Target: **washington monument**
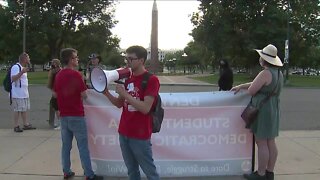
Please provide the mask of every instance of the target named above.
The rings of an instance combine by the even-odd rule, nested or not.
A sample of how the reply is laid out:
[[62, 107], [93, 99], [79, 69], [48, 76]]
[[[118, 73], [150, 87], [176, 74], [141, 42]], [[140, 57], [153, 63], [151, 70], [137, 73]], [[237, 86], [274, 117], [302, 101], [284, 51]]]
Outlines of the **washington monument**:
[[150, 67], [150, 71], [155, 74], [159, 72], [160, 65], [158, 55], [158, 11], [157, 7], [156, 0], [154, 0], [152, 11], [152, 20], [151, 37], [151, 52]]

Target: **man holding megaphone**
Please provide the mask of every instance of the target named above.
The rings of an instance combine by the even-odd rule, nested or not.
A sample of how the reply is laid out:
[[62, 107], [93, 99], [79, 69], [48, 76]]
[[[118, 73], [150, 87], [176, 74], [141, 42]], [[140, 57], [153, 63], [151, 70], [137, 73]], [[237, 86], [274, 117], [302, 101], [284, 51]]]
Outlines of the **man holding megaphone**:
[[159, 80], [155, 75], [151, 75], [144, 91], [142, 88], [142, 82], [145, 73], [148, 73], [144, 66], [147, 56], [147, 50], [140, 46], [131, 46], [126, 51], [126, 56], [125, 58], [133, 74], [126, 80], [124, 84], [117, 84], [116, 89], [117, 97], [113, 96], [108, 89], [104, 90], [104, 94], [110, 101], [114, 105], [119, 108], [123, 107], [118, 131], [121, 150], [124, 161], [128, 170], [129, 179], [141, 179], [139, 169], [139, 165], [149, 180], [159, 180], [160, 178], [157, 172], [152, 155], [151, 141], [150, 140], [152, 132], [152, 121], [149, 112], [156, 102], [160, 86]]

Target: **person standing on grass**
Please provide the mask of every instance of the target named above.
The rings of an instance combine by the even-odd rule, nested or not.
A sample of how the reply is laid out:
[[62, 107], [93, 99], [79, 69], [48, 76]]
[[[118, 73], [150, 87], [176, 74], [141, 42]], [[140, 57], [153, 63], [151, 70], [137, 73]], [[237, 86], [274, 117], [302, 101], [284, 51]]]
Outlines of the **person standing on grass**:
[[61, 49], [60, 58], [62, 62], [65, 66], [56, 76], [53, 91], [54, 89], [54, 95], [57, 99], [59, 109], [60, 113], [61, 133], [62, 143], [62, 166], [64, 175], [64, 179], [72, 178], [75, 174], [71, 169], [70, 152], [72, 148], [72, 141], [74, 136], [76, 139], [82, 166], [85, 175], [87, 180], [96, 180], [103, 179], [103, 177], [95, 175], [92, 169], [90, 156], [89, 152], [88, 143], [87, 126], [85, 116], [83, 103], [83, 99], [87, 98], [86, 92], [87, 88], [85, 84], [81, 74], [75, 69], [77, 68], [79, 59], [77, 54], [77, 50], [71, 48]]
[[[12, 66], [11, 71], [12, 90], [11, 91], [12, 103], [11, 105], [14, 112], [14, 132], [23, 132], [23, 130], [30, 130], [37, 129], [34, 127], [28, 122], [27, 117], [27, 112], [30, 108], [30, 104], [28, 86], [28, 82], [27, 71], [29, 70], [27, 66], [30, 64], [30, 59], [28, 54], [24, 52], [19, 57], [19, 62]], [[20, 128], [19, 123], [19, 117], [21, 117], [23, 122], [23, 124], [22, 128]]]

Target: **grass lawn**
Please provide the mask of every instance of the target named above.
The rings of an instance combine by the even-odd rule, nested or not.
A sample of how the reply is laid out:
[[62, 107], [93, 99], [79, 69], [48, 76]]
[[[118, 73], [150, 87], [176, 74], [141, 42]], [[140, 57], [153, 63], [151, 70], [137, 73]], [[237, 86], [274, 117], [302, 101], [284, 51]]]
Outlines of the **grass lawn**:
[[[45, 85], [47, 82], [48, 75], [48, 71], [39, 71], [37, 72], [28, 72], [28, 76], [29, 84], [41, 84]], [[6, 74], [6, 71], [2, 71], [0, 73], [0, 77], [1, 85], [2, 87], [2, 82]]]
[[286, 86], [299, 87], [309, 87], [320, 88], [320, 76], [309, 76], [293, 75], [289, 75], [289, 81]]
[[[286, 84], [285, 82], [285, 86], [290, 87], [303, 87], [320, 88], [320, 76], [311, 76], [293, 75], [289, 75], [289, 80]], [[234, 74], [234, 85], [237, 85], [243, 83], [252, 81], [254, 79], [250, 78], [247, 74]], [[194, 79], [202, 81], [213, 84], [217, 84], [219, 76], [220, 75], [208, 75], [210, 76], [196, 77], [191, 77]]]
[[[215, 74], [211, 74], [213, 75], [198, 77], [192, 77], [192, 79], [198, 80], [209, 83], [213, 84], [217, 84], [218, 83], [219, 75]], [[235, 74], [234, 77], [234, 85], [235, 85], [251, 81], [253, 80], [251, 79], [250, 78], [247, 74]]]
[[[289, 80], [286, 84], [287, 87], [305, 87], [320, 88], [320, 76], [311, 76], [293, 75], [289, 75]], [[37, 72], [29, 72], [28, 75], [29, 83], [32, 84], [40, 84], [44, 85], [47, 83], [48, 71], [39, 71]], [[191, 77], [194, 79], [206, 82], [213, 84], [216, 84], [218, 81], [219, 75], [213, 74], [211, 75], [204, 76], [198, 77]], [[234, 74], [234, 85], [252, 81], [252, 79], [246, 74]], [[2, 87], [2, 82], [6, 73], [6, 71], [0, 71], [0, 77], [1, 85]]]

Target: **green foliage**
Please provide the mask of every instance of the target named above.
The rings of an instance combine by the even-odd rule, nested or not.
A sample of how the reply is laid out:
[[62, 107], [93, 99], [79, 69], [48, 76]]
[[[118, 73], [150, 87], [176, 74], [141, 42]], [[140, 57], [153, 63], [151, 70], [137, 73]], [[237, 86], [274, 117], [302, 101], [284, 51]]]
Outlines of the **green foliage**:
[[[320, 76], [310, 76], [294, 75], [290, 75], [289, 79], [289, 83], [284, 86], [295, 87], [307, 87], [320, 88]], [[249, 82], [253, 80], [251, 76], [247, 74], [235, 74], [234, 77], [234, 86], [237, 85], [244, 83]], [[202, 81], [213, 84], [217, 84], [219, 77], [219, 75], [215, 75], [204, 76], [196, 77], [192, 77], [192, 79], [194, 79]]]
[[217, 63], [213, 60], [214, 55], [213, 52], [209, 51], [208, 52], [208, 48], [202, 44], [196, 41], [191, 41], [193, 42], [188, 43], [188, 45], [185, 49], [185, 51], [188, 55], [188, 60], [189, 60], [188, 64], [191, 65], [197, 65], [201, 67], [201, 68], [208, 64], [209, 64], [213, 67], [211, 68], [214, 69]]
[[[294, 75], [290, 75], [289, 78], [289, 82], [290, 83], [285, 86], [296, 87], [309, 87], [320, 88], [320, 76], [310, 76]], [[48, 73], [47, 71], [39, 71], [35, 72], [29, 72], [28, 74], [29, 84], [45, 85], [47, 83]], [[194, 79], [206, 82], [213, 84], [217, 84], [219, 76], [218, 74], [211, 74], [213, 75], [192, 77]], [[234, 85], [237, 85], [243, 83], [248, 82], [253, 80], [251, 76], [247, 74], [234, 74]], [[6, 71], [0, 71], [0, 79], [3, 80], [5, 75], [6, 75]]]
[[106, 58], [107, 59], [103, 60], [103, 64], [107, 65], [107, 67], [109, 67], [113, 69], [119, 68], [126, 65], [125, 64], [124, 58], [116, 48], [114, 48], [107, 54], [109, 55], [105, 55], [103, 54]]
[[178, 66], [182, 65], [184, 62], [182, 55], [185, 52], [181, 51], [175, 51], [177, 52], [173, 52], [167, 53], [165, 57], [163, 62], [163, 66], [165, 66], [168, 70], [173, 71], [175, 72]]
[[4, 6], [0, 6], [0, 38], [0, 63], [4, 63], [8, 64], [8, 61], [14, 61], [18, 58], [18, 54], [11, 53], [14, 52], [21, 52], [22, 48], [22, 42], [21, 44], [22, 35], [22, 31], [20, 31], [16, 28], [17, 24], [16, 23], [12, 18], [12, 13], [7, 10]]
[[[201, 3], [198, 11], [193, 14], [191, 20], [195, 27], [192, 32], [194, 40], [194, 44], [200, 44], [199, 47], [205, 47], [207, 52], [203, 51], [203, 56], [211, 57], [215, 62], [221, 58], [228, 58], [234, 66], [250, 68], [255, 65], [258, 54], [252, 49], [260, 49], [269, 44], [274, 44], [278, 49], [278, 54], [281, 59], [284, 59], [284, 43], [288, 35], [290, 42], [290, 66], [300, 65], [304, 65], [308, 67], [313, 65], [314, 61], [311, 62], [305, 55], [313, 52], [315, 46], [319, 46], [320, 20], [320, 9], [318, 0], [304, 1], [300, 1], [290, 0], [290, 7], [287, 0], [271, 0], [249, 1], [236, 0], [232, 1], [210, 0], [199, 0]], [[191, 46], [191, 51], [198, 51], [197, 46]]]
[[[218, 84], [219, 74], [211, 74], [213, 75], [206, 76], [192, 77], [192, 79], [194, 79], [206, 82], [212, 84], [217, 84], [217, 82]], [[252, 81], [252, 79], [249, 75], [245, 74], [235, 74], [234, 77], [234, 84], [233, 84], [234, 86], [237, 85], [248, 82]]]
[[[67, 47], [72, 47], [78, 49], [80, 58], [86, 58], [90, 53], [95, 52], [100, 54], [111, 51], [113, 47], [118, 47], [119, 39], [113, 36], [110, 30], [117, 22], [113, 20], [114, 8], [114, 2], [109, 0], [72, 0], [68, 1], [58, 0], [51, 0], [45, 1], [39, 0], [27, 1], [26, 8], [27, 15], [26, 18], [26, 28], [27, 36], [26, 47], [27, 51], [30, 55], [32, 63], [40, 64], [48, 61], [54, 58], [59, 58], [59, 53], [62, 48]], [[0, 40], [0, 45], [7, 42], [12, 42], [12, 44], [7, 44], [6, 50], [10, 52], [4, 53], [0, 52], [0, 58], [2, 58], [7, 54], [7, 56], [18, 56], [21, 52], [22, 47], [23, 13], [23, 0], [8, 0], [8, 7], [2, 8], [0, 12], [1, 17], [0, 20], [7, 23], [1, 24], [0, 35], [2, 37], [9, 32], [12, 36]], [[19, 32], [17, 33], [10, 33], [12, 32]]]

